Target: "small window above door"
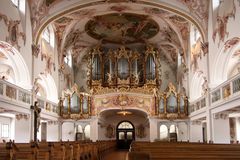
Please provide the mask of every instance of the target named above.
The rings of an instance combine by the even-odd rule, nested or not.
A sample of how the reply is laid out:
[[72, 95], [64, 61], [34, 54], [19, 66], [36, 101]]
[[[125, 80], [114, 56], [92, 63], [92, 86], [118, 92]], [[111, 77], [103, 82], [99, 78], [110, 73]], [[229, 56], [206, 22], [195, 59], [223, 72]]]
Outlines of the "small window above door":
[[133, 129], [133, 125], [131, 123], [127, 122], [123, 122], [119, 124], [118, 129]]

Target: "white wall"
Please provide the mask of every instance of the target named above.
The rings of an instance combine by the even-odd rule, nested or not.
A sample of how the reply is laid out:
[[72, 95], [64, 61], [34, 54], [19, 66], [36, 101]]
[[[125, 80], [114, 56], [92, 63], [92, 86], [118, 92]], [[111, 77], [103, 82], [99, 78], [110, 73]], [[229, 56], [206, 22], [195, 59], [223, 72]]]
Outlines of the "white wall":
[[15, 119], [15, 142], [20, 143], [26, 142], [25, 143], [31, 142], [30, 141], [30, 118], [26, 119], [23, 118], [19, 120]]
[[149, 121], [149, 140], [152, 142], [154, 142], [158, 137], [159, 128], [157, 122], [157, 120], [152, 118], [150, 118]]
[[90, 139], [94, 142], [98, 140], [99, 140], [99, 135], [98, 132], [99, 134], [98, 127], [99, 129], [98, 124], [98, 120], [95, 116], [90, 122]]
[[221, 118], [217, 119], [213, 118], [212, 120], [213, 132], [213, 139], [214, 143], [230, 143], [230, 131], [229, 118], [224, 118], [226, 119]]
[[178, 132], [178, 141], [188, 141], [189, 140], [188, 133], [188, 126], [185, 122], [181, 122], [177, 124]]
[[59, 133], [59, 129], [58, 131], [59, 125], [57, 124], [51, 124], [47, 123], [47, 141], [58, 141]]
[[190, 126], [190, 142], [196, 142], [200, 141], [201, 142], [203, 141], [202, 128], [202, 124], [200, 123], [194, 124], [196, 123], [191, 123]]
[[74, 122], [64, 122], [62, 125], [62, 140], [65, 141], [69, 140], [70, 141], [74, 141], [75, 139], [75, 133]]
[[236, 136], [238, 141], [240, 141], [240, 117], [236, 117]]

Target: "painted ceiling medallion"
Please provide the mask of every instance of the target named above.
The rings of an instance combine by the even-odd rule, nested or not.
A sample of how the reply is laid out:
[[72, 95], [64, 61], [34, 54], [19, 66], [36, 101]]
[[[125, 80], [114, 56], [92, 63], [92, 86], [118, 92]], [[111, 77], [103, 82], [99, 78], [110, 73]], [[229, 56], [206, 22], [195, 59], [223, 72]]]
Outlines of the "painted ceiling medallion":
[[101, 40], [101, 39], [108, 42], [119, 43], [133, 43], [143, 41], [150, 38], [154, 37], [159, 31], [159, 27], [157, 23], [153, 20], [144, 15], [125, 13], [119, 14], [115, 13], [113, 14], [108, 14], [94, 17], [94, 19], [89, 21], [88, 22], [85, 27], [86, 32], [92, 37], [96, 39]]

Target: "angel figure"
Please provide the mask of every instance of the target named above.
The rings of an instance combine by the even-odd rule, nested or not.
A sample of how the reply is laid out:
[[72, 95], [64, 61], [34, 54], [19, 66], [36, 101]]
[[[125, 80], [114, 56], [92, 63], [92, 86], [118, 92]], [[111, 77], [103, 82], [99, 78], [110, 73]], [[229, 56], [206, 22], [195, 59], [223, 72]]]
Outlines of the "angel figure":
[[108, 77], [107, 81], [110, 85], [112, 82], [112, 80], [113, 78], [111, 73], [107, 73], [107, 77]]
[[204, 81], [202, 85], [202, 95], [206, 95], [206, 94], [208, 90], [208, 82], [206, 77], [203, 77]]
[[136, 73], [133, 74], [134, 80], [134, 84], [139, 84], [140, 72]]

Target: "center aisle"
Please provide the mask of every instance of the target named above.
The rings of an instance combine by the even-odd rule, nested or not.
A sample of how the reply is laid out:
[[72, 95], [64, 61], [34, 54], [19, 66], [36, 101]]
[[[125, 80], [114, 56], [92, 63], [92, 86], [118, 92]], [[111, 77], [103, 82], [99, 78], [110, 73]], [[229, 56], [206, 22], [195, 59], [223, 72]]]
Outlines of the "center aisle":
[[105, 156], [103, 160], [126, 160], [126, 158], [128, 151], [114, 151], [110, 153]]

